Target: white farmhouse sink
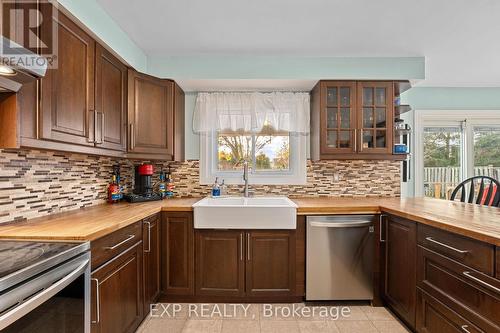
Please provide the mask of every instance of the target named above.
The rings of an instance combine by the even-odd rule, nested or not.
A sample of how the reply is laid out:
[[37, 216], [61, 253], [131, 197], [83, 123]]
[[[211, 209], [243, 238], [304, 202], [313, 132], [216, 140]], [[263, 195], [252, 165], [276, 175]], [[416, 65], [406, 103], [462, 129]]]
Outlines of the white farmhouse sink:
[[296, 229], [296, 213], [297, 205], [286, 197], [253, 197], [249, 198], [239, 197], [234, 197], [212, 198], [208, 197], [199, 201], [193, 205], [194, 211], [194, 227], [197, 229]]

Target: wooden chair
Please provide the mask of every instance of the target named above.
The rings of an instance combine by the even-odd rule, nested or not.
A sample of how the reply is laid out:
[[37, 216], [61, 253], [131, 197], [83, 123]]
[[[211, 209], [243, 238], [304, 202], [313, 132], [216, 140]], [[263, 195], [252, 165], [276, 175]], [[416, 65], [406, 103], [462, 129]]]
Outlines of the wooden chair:
[[[456, 187], [451, 196], [450, 200], [455, 201], [456, 196], [460, 191], [460, 201], [463, 202], [473, 203], [483, 205], [496, 207], [500, 207], [500, 183], [496, 179], [486, 176], [476, 176], [465, 180]], [[477, 186], [479, 186], [476, 192]], [[468, 193], [468, 198], [466, 198]]]

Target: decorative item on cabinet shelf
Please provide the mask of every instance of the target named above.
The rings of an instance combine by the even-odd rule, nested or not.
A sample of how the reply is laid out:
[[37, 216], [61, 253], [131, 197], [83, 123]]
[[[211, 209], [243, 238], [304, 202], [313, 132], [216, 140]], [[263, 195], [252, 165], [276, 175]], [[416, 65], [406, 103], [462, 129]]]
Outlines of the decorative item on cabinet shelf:
[[408, 152], [408, 148], [406, 144], [403, 144], [399, 143], [394, 145], [394, 154], [407, 154]]
[[403, 119], [396, 118], [394, 128], [394, 143], [393, 154], [398, 155], [405, 155], [408, 157], [402, 162], [402, 166], [401, 170], [402, 174], [402, 182], [408, 182], [411, 174], [410, 165], [409, 161], [411, 157], [410, 151], [411, 143], [411, 127], [407, 124], [405, 124]]

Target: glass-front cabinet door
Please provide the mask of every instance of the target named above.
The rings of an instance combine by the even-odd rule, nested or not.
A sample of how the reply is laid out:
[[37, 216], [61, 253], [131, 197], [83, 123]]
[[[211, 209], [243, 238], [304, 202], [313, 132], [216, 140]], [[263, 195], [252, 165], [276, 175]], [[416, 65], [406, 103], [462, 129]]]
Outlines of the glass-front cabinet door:
[[383, 153], [392, 154], [394, 120], [393, 119], [394, 99], [393, 86], [392, 82], [357, 82], [357, 89], [358, 111], [359, 112], [358, 123], [358, 153], [374, 153], [376, 154]]
[[321, 154], [342, 153], [350, 154], [356, 151], [356, 116], [355, 118], [356, 109], [355, 105], [356, 101], [356, 84], [353, 82], [340, 82], [342, 81], [330, 82], [327, 81], [322, 83], [322, 87], [321, 116]]

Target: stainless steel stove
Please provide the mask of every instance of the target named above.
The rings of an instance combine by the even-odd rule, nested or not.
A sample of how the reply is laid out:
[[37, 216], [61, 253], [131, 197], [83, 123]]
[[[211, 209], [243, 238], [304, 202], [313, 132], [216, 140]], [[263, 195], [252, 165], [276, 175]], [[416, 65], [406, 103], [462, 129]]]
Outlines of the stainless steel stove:
[[35, 332], [39, 333], [48, 332], [90, 332], [90, 247], [88, 242], [81, 243], [43, 242], [0, 240], [0, 332]]

